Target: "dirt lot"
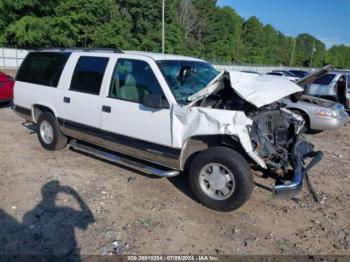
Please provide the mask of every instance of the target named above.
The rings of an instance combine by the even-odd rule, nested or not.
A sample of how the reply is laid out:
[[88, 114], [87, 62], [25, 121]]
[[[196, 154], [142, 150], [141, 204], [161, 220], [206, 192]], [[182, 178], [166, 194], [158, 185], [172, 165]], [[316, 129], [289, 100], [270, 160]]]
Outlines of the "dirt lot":
[[[349, 152], [350, 140], [350, 127], [338, 131], [326, 132], [309, 136], [318, 148], [324, 151], [326, 159], [309, 174], [322, 199], [321, 203], [315, 203], [306, 189], [293, 201], [272, 200], [271, 193], [256, 186], [251, 199], [241, 210], [230, 213], [221, 213], [210, 210], [197, 203], [189, 192], [185, 176], [172, 179], [161, 179], [135, 172], [73, 151], [68, 148], [58, 152], [46, 152], [39, 144], [33, 126], [26, 127], [22, 125], [23, 121], [8, 108], [0, 108], [0, 254], [23, 253], [35, 254], [39, 252], [50, 254], [78, 254], [87, 255], [114, 252], [128, 254], [302, 254], [350, 254], [350, 156]], [[267, 184], [273, 182], [257, 180], [257, 182]]]

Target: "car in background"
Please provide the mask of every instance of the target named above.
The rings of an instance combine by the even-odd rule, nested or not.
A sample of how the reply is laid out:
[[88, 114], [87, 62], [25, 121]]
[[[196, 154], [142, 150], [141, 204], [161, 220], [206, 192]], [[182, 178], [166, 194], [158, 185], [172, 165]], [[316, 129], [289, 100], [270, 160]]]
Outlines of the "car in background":
[[350, 72], [330, 72], [330, 73], [323, 75], [318, 78], [312, 83], [305, 87], [305, 94], [308, 95], [325, 99], [337, 102], [341, 104], [348, 110], [350, 109]]
[[302, 70], [289, 70], [288, 72], [292, 74], [297, 77], [302, 78], [303, 78], [309, 75], [309, 72]]
[[285, 104], [288, 109], [301, 116], [304, 120], [306, 124], [304, 130], [305, 132], [308, 129], [321, 131], [339, 128], [343, 127], [348, 123], [349, 117], [343, 105], [334, 101], [326, 100], [319, 97], [308, 96], [306, 92], [308, 86], [316, 81], [316, 80], [328, 75], [334, 70], [332, 66], [328, 65], [321, 69], [311, 73], [307, 76], [297, 81], [296, 84], [303, 88], [304, 91], [292, 96], [282, 99], [281, 102]]
[[260, 75], [262, 74], [256, 71], [248, 70], [242, 70], [244, 71], [240, 71], [244, 73], [248, 73]]
[[275, 70], [266, 74], [269, 75], [273, 75], [278, 76], [285, 77], [294, 82], [298, 81], [301, 78], [297, 77], [291, 73], [287, 72], [289, 71], [279, 70]]
[[12, 101], [14, 92], [13, 86], [14, 88], [14, 79], [10, 76], [0, 71], [0, 104], [8, 103], [8, 102]]
[[344, 106], [336, 102], [323, 99], [306, 95], [302, 95], [297, 101], [293, 101], [288, 98], [283, 98], [282, 103], [290, 110], [303, 118], [305, 122], [304, 131], [305, 132], [312, 130], [322, 131], [335, 129], [342, 128], [347, 125], [349, 120], [349, 116], [345, 110]]

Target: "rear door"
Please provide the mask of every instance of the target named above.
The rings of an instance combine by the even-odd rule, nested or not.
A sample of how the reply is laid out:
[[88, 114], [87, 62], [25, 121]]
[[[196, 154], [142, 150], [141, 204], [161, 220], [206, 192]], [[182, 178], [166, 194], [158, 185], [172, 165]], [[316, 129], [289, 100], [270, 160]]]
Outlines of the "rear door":
[[79, 139], [90, 142], [96, 143], [100, 143], [101, 140], [98, 138], [101, 120], [101, 111], [102, 99], [100, 96], [101, 87], [109, 81], [105, 76], [105, 72], [110, 59], [108, 56], [101, 56], [94, 54], [79, 55], [73, 53], [70, 63], [63, 76], [66, 80], [65, 87], [65, 91], [61, 98], [61, 113], [62, 111], [60, 122], [63, 123], [65, 133]]

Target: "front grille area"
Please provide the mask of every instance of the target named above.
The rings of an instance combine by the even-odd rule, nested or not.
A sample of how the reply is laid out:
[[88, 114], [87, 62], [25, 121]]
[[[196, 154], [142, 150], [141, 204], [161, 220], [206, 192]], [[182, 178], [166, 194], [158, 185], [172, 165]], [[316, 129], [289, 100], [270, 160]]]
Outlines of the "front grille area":
[[286, 143], [290, 134], [290, 128], [291, 124], [283, 111], [279, 110], [271, 110], [261, 113], [259, 116], [254, 122], [263, 134], [264, 137], [269, 140], [270, 143], [276, 146], [284, 146]]

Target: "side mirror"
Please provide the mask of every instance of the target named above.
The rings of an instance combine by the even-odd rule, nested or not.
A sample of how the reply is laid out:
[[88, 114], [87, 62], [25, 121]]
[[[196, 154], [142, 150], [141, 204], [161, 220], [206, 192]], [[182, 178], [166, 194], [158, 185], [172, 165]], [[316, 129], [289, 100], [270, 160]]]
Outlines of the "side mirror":
[[142, 105], [147, 107], [161, 109], [163, 108], [168, 109], [170, 108], [168, 101], [165, 99], [160, 95], [145, 95], [142, 101]]

